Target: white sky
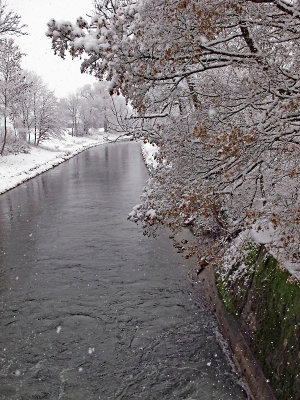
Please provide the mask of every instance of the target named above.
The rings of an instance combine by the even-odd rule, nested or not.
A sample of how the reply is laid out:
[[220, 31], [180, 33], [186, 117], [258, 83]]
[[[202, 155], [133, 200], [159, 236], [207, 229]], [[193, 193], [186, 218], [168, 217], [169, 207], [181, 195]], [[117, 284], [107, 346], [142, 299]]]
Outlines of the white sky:
[[93, 9], [93, 0], [4, 0], [7, 5], [7, 10], [15, 11], [23, 19], [20, 21], [28, 26], [25, 30], [30, 34], [15, 39], [22, 52], [27, 54], [24, 58], [22, 65], [24, 69], [35, 71], [40, 76], [50, 89], [55, 91], [56, 96], [63, 97], [80, 87], [86, 84], [96, 82], [95, 78], [88, 75], [80, 73], [80, 60], [76, 59], [72, 60], [69, 56], [64, 60], [54, 54], [51, 48], [51, 40], [44, 35], [47, 29], [47, 22], [52, 18], [59, 20], [69, 20], [74, 23], [79, 16], [86, 17], [86, 14], [90, 14]]

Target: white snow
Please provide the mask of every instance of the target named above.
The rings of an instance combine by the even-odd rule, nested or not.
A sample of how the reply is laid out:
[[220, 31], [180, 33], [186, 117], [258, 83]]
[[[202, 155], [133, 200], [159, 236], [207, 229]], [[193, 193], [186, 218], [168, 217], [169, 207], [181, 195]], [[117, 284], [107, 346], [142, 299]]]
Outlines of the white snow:
[[156, 216], [156, 211], [153, 209], [148, 210], [146, 213], [146, 217], [147, 215], [150, 219], [154, 219]]
[[141, 147], [142, 151], [142, 154], [145, 161], [146, 166], [150, 169], [151, 168], [157, 168], [158, 164], [158, 163], [155, 158], [159, 150], [158, 146], [155, 145], [148, 142], [146, 143], [142, 143]]
[[233, 265], [239, 262], [241, 263], [237, 271], [231, 275], [231, 279], [235, 279], [237, 275], [241, 275], [246, 272], [247, 266], [241, 262], [244, 257], [247, 253], [247, 244], [259, 245], [264, 244], [268, 252], [278, 261], [280, 266], [285, 269], [290, 273], [292, 278], [298, 280], [300, 283], [300, 268], [299, 264], [293, 263], [288, 261], [280, 249], [275, 252], [272, 243], [278, 241], [278, 234], [271, 223], [266, 227], [260, 227], [254, 224], [251, 229], [246, 230], [240, 233], [238, 237], [232, 242], [230, 248], [225, 252], [223, 267], [221, 271], [222, 276], [226, 276], [231, 269]]
[[82, 37], [76, 37], [74, 40], [74, 48], [77, 49], [81, 48], [83, 46], [84, 42], [84, 38]]
[[274, 239], [275, 233], [276, 233], [272, 224], [268, 224], [270, 225], [267, 227], [260, 228], [257, 226], [253, 226], [251, 230], [250, 229], [250, 234], [255, 242], [261, 244], [265, 244], [272, 243]]
[[217, 112], [215, 108], [211, 106], [210, 105], [208, 112], [209, 117], [212, 118], [217, 114]]
[[98, 50], [98, 38], [95, 36], [90, 35], [85, 37], [84, 45], [86, 52], [94, 51], [97, 52]]
[[204, 35], [202, 34], [200, 37], [201, 44], [205, 45], [208, 41], [209, 42], [208, 38]]
[[43, 142], [38, 146], [31, 146], [29, 153], [10, 154], [6, 156], [0, 157], [0, 194], [5, 192], [34, 177], [48, 170], [69, 159], [88, 148], [103, 144], [115, 139], [115, 135], [111, 134], [107, 135], [102, 132], [88, 137], [73, 137], [69, 134], [65, 133], [58, 137], [53, 137]]

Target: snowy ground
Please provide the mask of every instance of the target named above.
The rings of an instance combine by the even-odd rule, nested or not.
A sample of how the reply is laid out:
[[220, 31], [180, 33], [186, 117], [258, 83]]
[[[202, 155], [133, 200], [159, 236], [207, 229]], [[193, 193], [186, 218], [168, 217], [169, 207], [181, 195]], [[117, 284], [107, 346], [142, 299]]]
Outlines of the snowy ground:
[[108, 141], [116, 139], [116, 136], [111, 134], [104, 134], [103, 132], [89, 137], [72, 137], [66, 133], [59, 137], [53, 137], [37, 146], [30, 146], [30, 153], [23, 153], [7, 155], [0, 158], [0, 194], [5, 192], [34, 177], [73, 157], [75, 155], [88, 148], [109, 142]]

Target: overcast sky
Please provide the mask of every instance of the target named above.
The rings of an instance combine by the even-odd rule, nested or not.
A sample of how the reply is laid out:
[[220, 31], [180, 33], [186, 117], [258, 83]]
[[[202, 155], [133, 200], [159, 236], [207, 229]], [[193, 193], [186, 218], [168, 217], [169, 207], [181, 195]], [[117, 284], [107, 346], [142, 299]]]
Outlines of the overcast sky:
[[35, 71], [40, 76], [50, 89], [55, 91], [56, 96], [63, 97], [80, 87], [88, 83], [92, 83], [96, 81], [93, 77], [80, 73], [80, 61], [76, 59], [72, 60], [69, 56], [63, 61], [59, 56], [55, 56], [51, 48], [51, 40], [44, 35], [47, 29], [47, 23], [51, 18], [58, 19], [69, 20], [74, 23], [79, 15], [84, 17], [93, 10], [93, 0], [5, 0], [7, 6], [7, 10], [11, 9], [22, 17], [22, 23], [28, 25], [26, 31], [30, 34], [16, 39], [22, 51], [28, 55], [24, 58], [22, 66], [26, 69]]

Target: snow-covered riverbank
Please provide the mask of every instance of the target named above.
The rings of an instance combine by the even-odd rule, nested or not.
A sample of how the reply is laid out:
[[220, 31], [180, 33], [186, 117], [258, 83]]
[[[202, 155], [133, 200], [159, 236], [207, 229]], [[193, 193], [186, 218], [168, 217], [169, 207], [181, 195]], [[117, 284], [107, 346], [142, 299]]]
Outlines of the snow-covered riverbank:
[[116, 135], [100, 133], [89, 137], [73, 137], [67, 134], [57, 137], [53, 137], [44, 142], [39, 146], [30, 146], [28, 153], [11, 154], [0, 158], [0, 194], [5, 192], [34, 177], [48, 170], [69, 159], [88, 148], [103, 144], [115, 139]]

